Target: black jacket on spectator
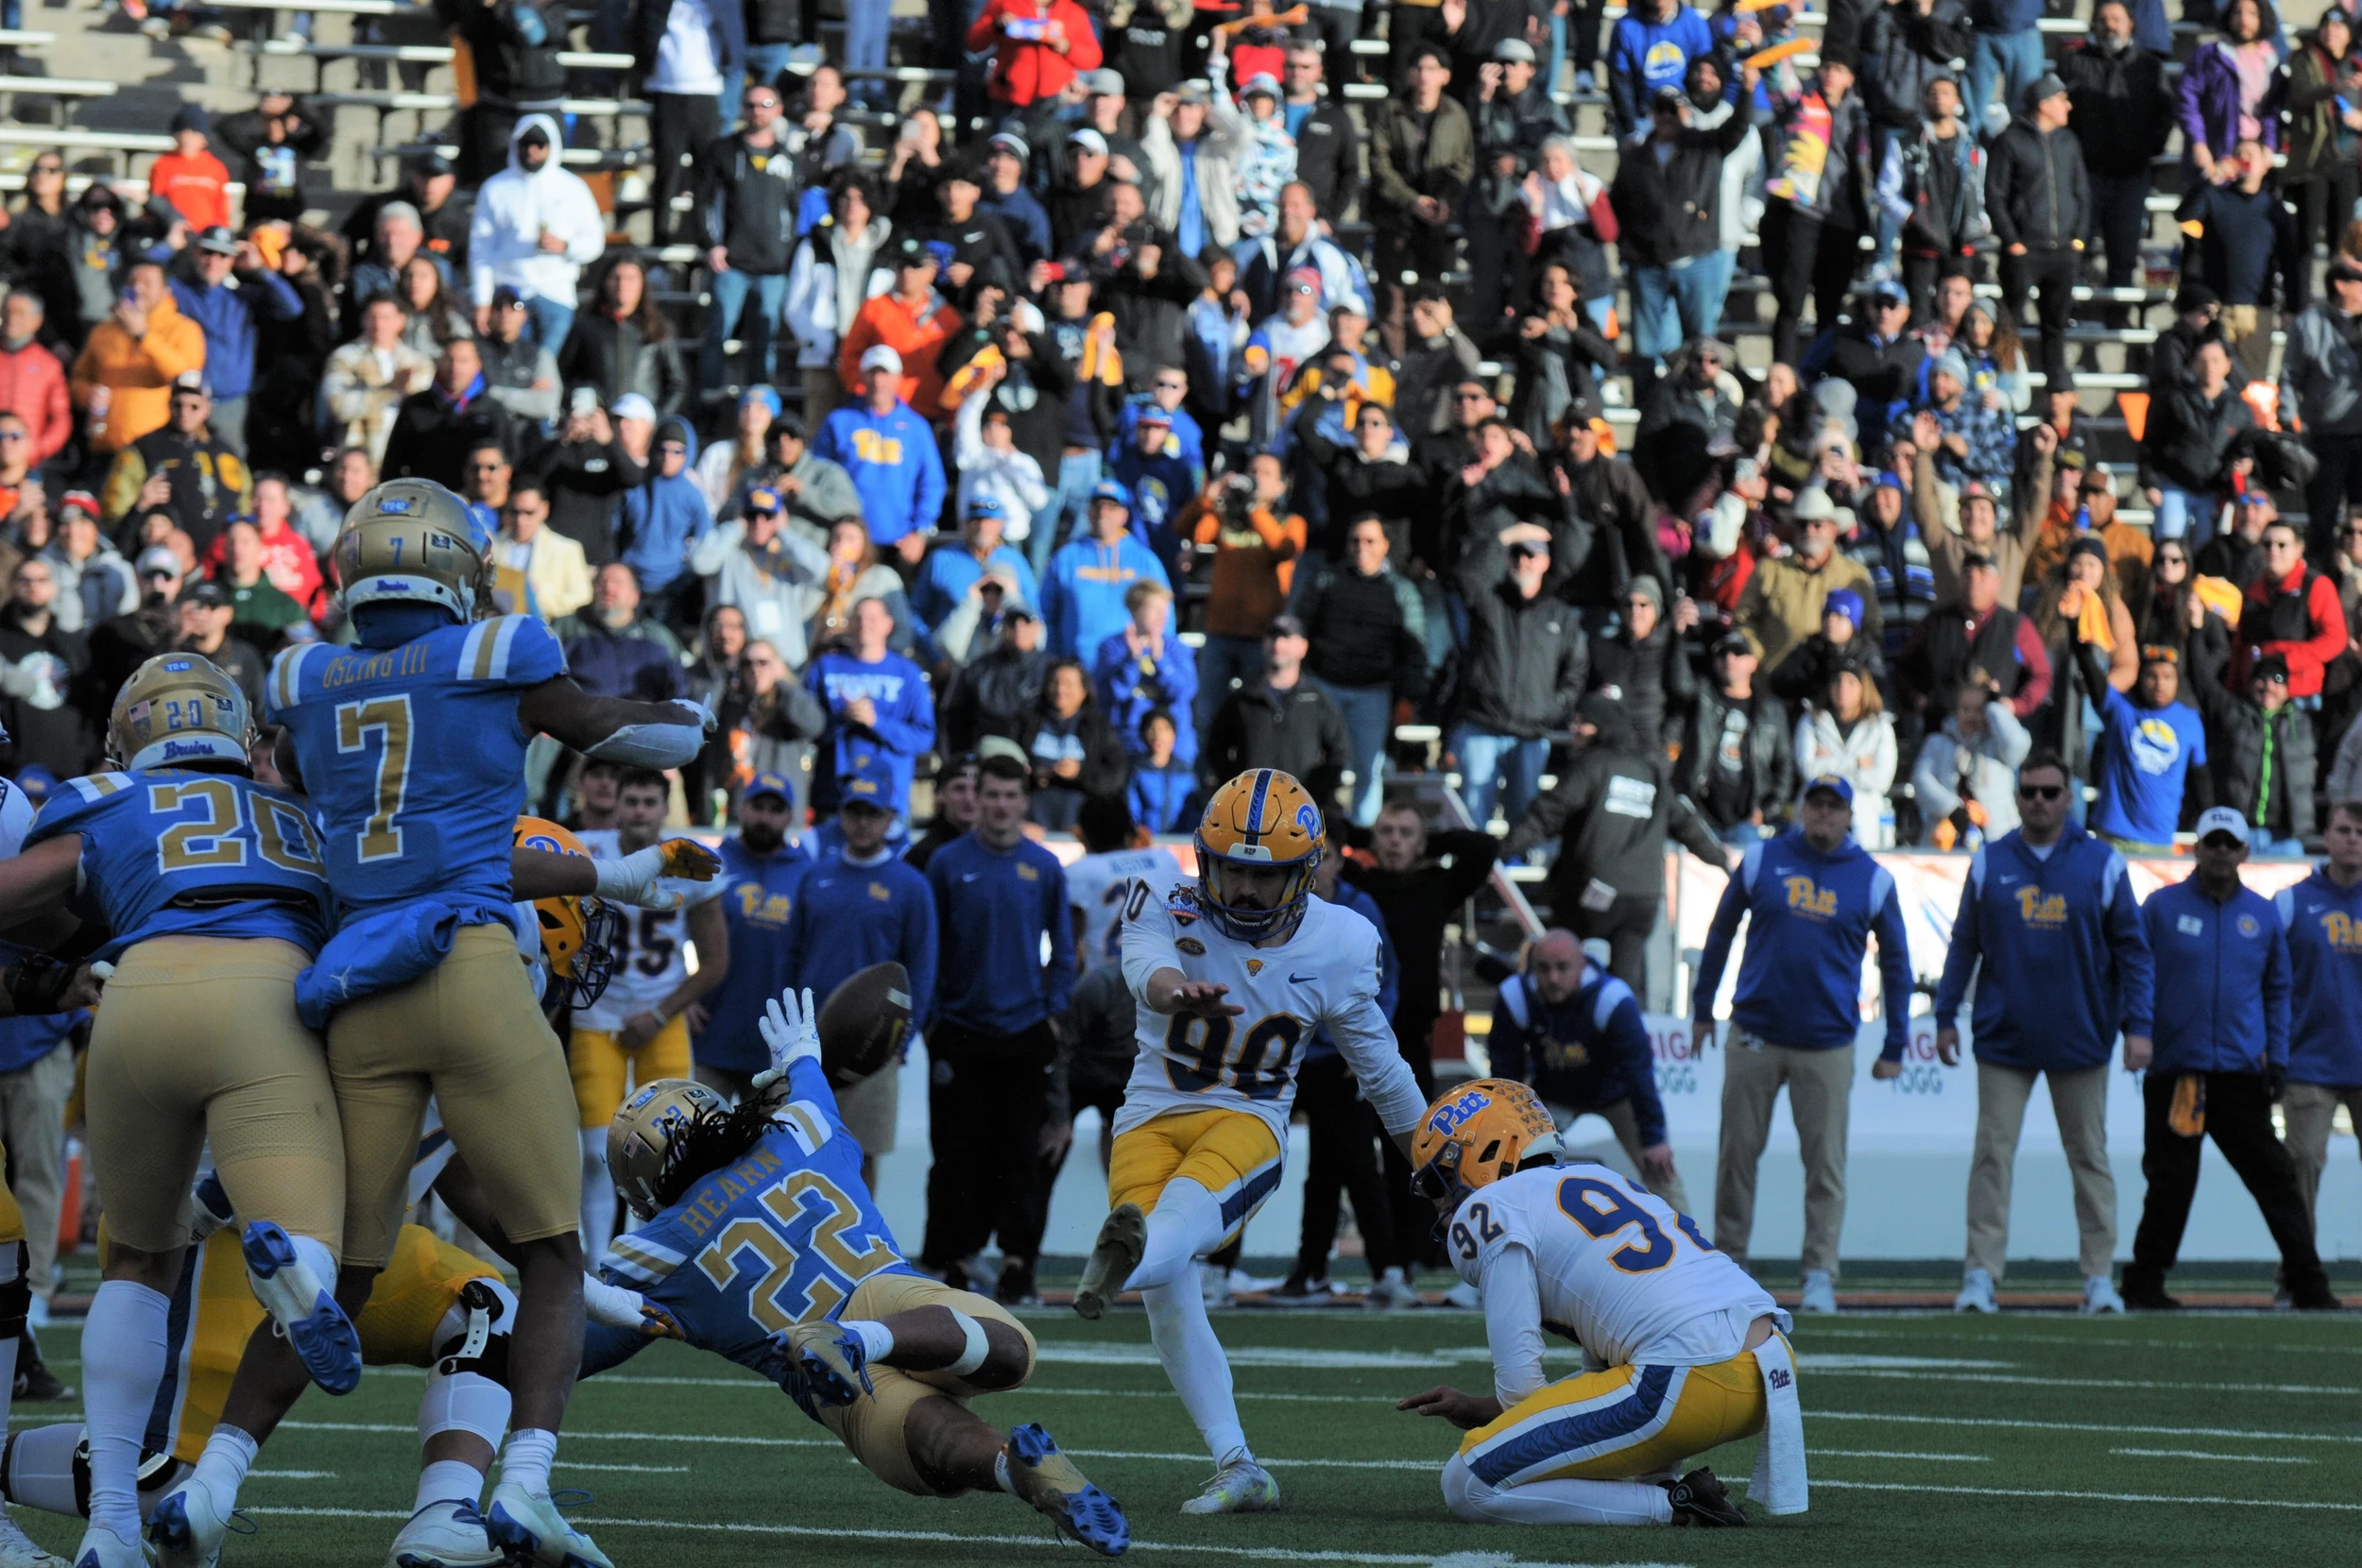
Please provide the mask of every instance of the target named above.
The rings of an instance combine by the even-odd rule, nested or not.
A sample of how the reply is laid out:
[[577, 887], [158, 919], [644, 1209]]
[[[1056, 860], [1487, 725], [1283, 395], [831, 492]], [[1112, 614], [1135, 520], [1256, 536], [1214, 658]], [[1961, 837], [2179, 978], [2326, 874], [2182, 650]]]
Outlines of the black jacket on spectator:
[[[406, 201], [419, 211], [425, 235], [421, 247], [445, 260], [454, 270], [454, 281], [464, 283], [464, 266], [472, 214], [470, 201], [456, 190], [439, 208], [427, 209], [418, 190], [408, 180], [393, 189], [363, 196], [337, 230], [348, 242], [351, 263], [374, 260], [374, 237], [378, 214], [384, 206], [394, 201]], [[358, 327], [356, 310], [353, 324]]]
[[[1463, 906], [1488, 879], [1498, 860], [1498, 844], [1489, 833], [1476, 829], [1429, 831], [1427, 841], [1428, 858], [1407, 871], [1394, 872], [1356, 860], [1344, 861], [1341, 878], [1368, 895], [1378, 905], [1401, 965], [1395, 1022], [1397, 1044], [1416, 1069], [1429, 1062], [1431, 1028], [1442, 1008], [1440, 973], [1446, 926], [1459, 919]], [[1368, 847], [1369, 830], [1341, 820], [1331, 827], [1348, 847]]]
[[954, 756], [972, 749], [984, 735], [1001, 735], [1014, 739], [1036, 705], [1053, 657], [1045, 648], [1025, 652], [1007, 642], [1001, 642], [976, 655], [953, 680], [944, 715], [946, 751]]
[[1669, 836], [1717, 865], [1728, 864], [1728, 855], [1697, 809], [1673, 787], [1664, 750], [1652, 741], [1644, 746], [1618, 705], [1593, 697], [1583, 704], [1582, 715], [1598, 725], [1599, 735], [1562, 771], [1555, 788], [1534, 800], [1500, 846], [1502, 858], [1511, 861], [1553, 839], [1564, 839], [1545, 887], [1555, 919], [1563, 923], [1580, 910], [1585, 888], [1595, 878], [1623, 896], [1661, 897], [1665, 889], [1666, 841]]
[[2210, 401], [2193, 382], [2165, 391], [2152, 401], [2142, 453], [2145, 484], [2151, 472], [2165, 483], [2188, 491], [2211, 492], [2222, 480], [2227, 452], [2234, 438], [2254, 426], [2253, 416], [2235, 384], [2235, 373], [2218, 396]]
[[1462, 651], [1455, 719], [1485, 733], [1532, 739], [1566, 728], [1583, 689], [1587, 664], [1586, 641], [1578, 613], [1552, 591], [1565, 570], [1555, 563], [1534, 598], [1525, 599], [1513, 577], [1507, 554], [1496, 533], [1473, 536], [1454, 575], [1454, 584], [1466, 607], [1470, 630]]
[[1360, 135], [1340, 98], [1325, 97], [1310, 111], [1296, 133], [1296, 178], [1309, 188], [1319, 215], [1333, 226], [1344, 221], [1346, 210], [1355, 201], [1360, 184]]
[[1130, 763], [1120, 739], [1094, 706], [1087, 704], [1070, 719], [1062, 720], [1048, 711], [1046, 703], [1038, 701], [1021, 716], [1013, 739], [1032, 755], [1036, 738], [1045, 731], [1070, 731], [1080, 743], [1083, 754], [1080, 773], [1072, 779], [1060, 778], [1037, 759], [1034, 767], [1035, 792], [1075, 791], [1086, 796], [1109, 797], [1121, 795], [1130, 778]]
[[317, 265], [286, 280], [295, 290], [303, 308], [299, 317], [283, 321], [256, 317], [255, 382], [248, 402], [246, 435], [249, 469], [256, 472], [275, 469], [299, 474], [318, 461], [321, 446], [315, 418], [318, 382], [337, 340], [337, 313], [333, 299]]
[[[2266, 557], [2260, 541], [2249, 541], [2233, 529], [2219, 530], [2192, 560], [2195, 574], [2217, 577], [2233, 583], [2243, 593], [2266, 569]], [[2186, 665], [2184, 684], [2189, 684], [2187, 672], [2195, 667]], [[2224, 653], [2228, 656], [2227, 626]]]
[[752, 147], [743, 133], [715, 139], [697, 164], [695, 195], [701, 247], [723, 246], [730, 269], [760, 275], [784, 275], [795, 248], [797, 201], [795, 162], [776, 127], [771, 147]]
[[1586, 607], [1617, 604], [1635, 574], [1649, 573], [1664, 585], [1673, 580], [1654, 527], [1655, 510], [1637, 469], [1631, 463], [1616, 461], [1603, 453], [1586, 465], [1565, 464], [1571, 490], [1569, 501], [1576, 514], [1591, 521], [1596, 534], [1587, 556], [1562, 591], [1570, 602]]
[[1538, 451], [1549, 447], [1556, 423], [1575, 401], [1598, 403], [1595, 370], [1614, 374], [1621, 359], [1612, 343], [1594, 329], [1587, 317], [1579, 315], [1572, 325], [1553, 323], [1539, 336], [1517, 335], [1516, 341], [1517, 379], [1508, 416], [1512, 427], [1524, 433]]
[[1232, 690], [1220, 705], [1211, 724], [1201, 764], [1201, 775], [1215, 780], [1230, 778], [1246, 770], [1268, 767], [1290, 773], [1320, 802], [1333, 799], [1351, 758], [1351, 744], [1341, 712], [1327, 695], [1305, 678], [1282, 692], [1261, 678]]
[[2177, 212], [2177, 222], [2200, 226], [2197, 246], [2183, 248], [2183, 278], [2210, 285], [2225, 305], [2277, 304], [2293, 311], [2305, 305], [2310, 255], [2299, 259], [2294, 222], [2276, 186], [2268, 182], [2251, 194], [2235, 186], [2200, 183], [2184, 196]]
[[1970, 54], [1970, 38], [1965, 9], [1960, 0], [1936, 0], [1924, 16], [1913, 0], [1901, 0], [1875, 9], [1862, 26], [1858, 67], [1864, 96], [1874, 127], [1910, 131], [1919, 123], [1926, 86], [1937, 76], [1957, 77], [1950, 63]]
[[246, 185], [243, 212], [247, 223], [269, 220], [300, 221], [307, 203], [301, 185], [302, 165], [316, 155], [326, 140], [326, 129], [298, 98], [295, 106], [299, 126], [283, 142], [270, 143], [265, 117], [258, 109], [221, 116], [213, 121], [212, 139], [238, 159], [231, 166], [232, 179], [242, 179]]
[[616, 558], [616, 521], [621, 494], [644, 483], [648, 470], [629, 456], [618, 440], [602, 444], [589, 441], [553, 443], [543, 451], [535, 475], [551, 505], [550, 527], [583, 546], [588, 565], [593, 569]]
[[1519, 176], [1538, 167], [1542, 144], [1548, 136], [1567, 134], [1568, 127], [1564, 112], [1549, 94], [1539, 72], [1524, 93], [1514, 95], [1498, 86], [1490, 101], [1470, 101], [1470, 111], [1480, 163], [1487, 166], [1500, 155], [1515, 158]]
[[1628, 147], [1620, 158], [1609, 195], [1619, 230], [1619, 252], [1627, 266], [1667, 266], [1675, 261], [1707, 255], [1720, 247], [1720, 196], [1724, 162], [1755, 128], [1752, 101], [1742, 101], [1739, 109], [1714, 128], [1685, 128], [1676, 136], [1671, 154], [1662, 164], [1646, 145]]
[[755, 44], [802, 43], [806, 36], [803, 27], [805, 16], [798, 0], [745, 0], [743, 14], [748, 42]]
[[1674, 786], [1696, 806], [1710, 825], [1720, 830], [1753, 819], [1758, 811], [1767, 823], [1784, 817], [1797, 795], [1791, 722], [1784, 703], [1757, 686], [1746, 699], [1729, 696], [1709, 683], [1697, 689], [1695, 704], [1684, 727], [1681, 753], [1675, 766]]
[[1053, 183], [1043, 197], [1052, 230], [1052, 256], [1068, 259], [1085, 248], [1108, 223], [1107, 203], [1113, 182], [1105, 176], [1089, 187], [1079, 186], [1070, 175]]
[[[1463, 554], [1513, 524], [1524, 521], [1549, 527], [1560, 520], [1563, 501], [1532, 460], [1514, 451], [1511, 456], [1470, 486], [1454, 475], [1448, 486], [1441, 532], [1433, 544], [1421, 543], [1418, 554], [1438, 571], [1454, 571]], [[1421, 536], [1417, 519], [1413, 521], [1413, 539]]]
[[1988, 211], [1996, 241], [2004, 249], [2011, 244], [2025, 244], [2030, 252], [2064, 249], [2092, 231], [2092, 213], [2085, 164], [2075, 131], [2065, 128], [2045, 134], [2022, 115], [1993, 142], [1987, 181]]
[[390, 433], [381, 466], [381, 478], [417, 477], [430, 479], [455, 491], [463, 487], [465, 455], [480, 442], [496, 441], [505, 452], [516, 451], [516, 423], [506, 408], [488, 394], [480, 376], [472, 393], [463, 403], [454, 401], [437, 384], [404, 398]]
[[687, 404], [692, 384], [674, 336], [649, 337], [633, 318], [619, 319], [595, 308], [577, 315], [557, 356], [562, 383], [568, 386], [588, 383], [599, 387], [602, 406], [611, 407], [624, 394], [636, 392], [648, 399], [660, 418], [678, 414]]
[[[1124, 264], [1103, 279], [1094, 293], [1094, 308], [1112, 312], [1127, 383], [1136, 390], [1146, 389], [1158, 366], [1182, 364], [1184, 343], [1189, 334], [1187, 312], [1207, 284], [1205, 269], [1196, 260], [1184, 254], [1173, 235], [1142, 226], [1141, 238], [1134, 244]], [[1154, 276], [1143, 275], [1139, 266], [1141, 244], [1154, 245], [1159, 253]]]
[[1857, 392], [1856, 416], [1866, 449], [1886, 428], [1887, 412], [1893, 403], [1917, 397], [1920, 370], [1926, 357], [1925, 341], [1909, 334], [1891, 340], [1878, 340], [1866, 321], [1850, 321], [1839, 328], [1832, 338], [1826, 366], [1827, 373], [1850, 383]]
[[2166, 86], [2163, 60], [2129, 41], [2122, 50], [2110, 50], [2095, 37], [2072, 44], [2056, 61], [2055, 70], [2069, 89], [2074, 126], [2089, 174], [2112, 179], [2147, 178], [2152, 158], [2164, 150], [2174, 125], [2175, 98]]
[[495, 3], [470, 4], [468, 0], [436, 0], [436, 10], [447, 26], [454, 26], [470, 46], [479, 100], [498, 109], [512, 110], [522, 104], [554, 103], [564, 96], [567, 72], [556, 57], [566, 47], [568, 25], [561, 9], [546, 7], [538, 0], [499, 0]]
[[1823, 702], [1829, 676], [1845, 661], [1855, 662], [1883, 689], [1886, 672], [1882, 651], [1858, 635], [1841, 645], [1831, 640], [1824, 633], [1817, 632], [1796, 643], [1772, 673], [1767, 684], [1776, 696], [1786, 702], [1796, 704]]
[[1996, 606], [1972, 638], [1967, 607], [1958, 603], [1937, 607], [1923, 621], [1911, 642], [1898, 657], [1898, 673], [1907, 690], [1925, 700], [1940, 702], [1977, 669], [1990, 674], [2002, 700], [2013, 700], [2033, 675], [2023, 663], [2016, 644], [2021, 613], [2006, 605]]
[[2234, 695], [2222, 687], [2217, 669], [2189, 672], [2208, 737], [2208, 771], [2214, 804], [2236, 810], [2251, 825], [2258, 822], [2258, 792], [2268, 745], [2271, 754], [2268, 801], [2263, 803], [2262, 824], [2274, 838], [2308, 838], [2315, 830], [2316, 747], [2311, 718], [2289, 703], [2268, 714], [2245, 694]]
[[1175, 88], [1182, 78], [1182, 60], [1195, 17], [1188, 8], [1182, 8], [1178, 24], [1169, 20], [1161, 0], [1133, 0], [1123, 7], [1129, 17], [1120, 25], [1114, 20], [1120, 12], [1111, 5], [1103, 36], [1104, 66], [1121, 74], [1129, 102], [1142, 109], [1158, 94]]
[[[916, 230], [929, 241], [939, 241], [950, 247], [952, 255], [938, 281], [938, 287], [959, 306], [964, 316], [972, 315], [974, 293], [982, 286], [1001, 288], [1004, 297], [1016, 294], [1023, 285], [1027, 271], [1020, 249], [999, 216], [979, 208], [971, 213], [966, 222], [954, 225], [937, 213]], [[950, 267], [964, 264], [972, 269], [965, 285], [952, 283]]]
[[1425, 503], [1429, 491], [1420, 471], [1407, 459], [1370, 461], [1356, 447], [1332, 444], [1313, 428], [1324, 408], [1318, 398], [1307, 398], [1294, 422], [1295, 437], [1307, 453], [1322, 465], [1325, 481], [1325, 523], [1307, 543], [1331, 561], [1344, 558], [1345, 531], [1358, 517], [1374, 513], [1387, 524], [1391, 537], [1407, 537], [1410, 522]]
[[1683, 721], [1695, 697], [1697, 684], [1685, 642], [1672, 629], [1669, 620], [1662, 617], [1647, 638], [1635, 642], [1622, 633], [1595, 639], [1590, 648], [1589, 689], [1608, 694], [1622, 706], [1640, 742], [1659, 749], [1678, 738]]
[[1305, 628], [1310, 650], [1305, 668], [1325, 681], [1344, 688], [1390, 688], [1396, 698], [1415, 699], [1425, 694], [1427, 684], [1424, 611], [1415, 587], [1390, 568], [1365, 577], [1345, 565], [1324, 568], [1301, 598], [1295, 610]]
[[12, 775], [35, 763], [47, 768], [60, 780], [80, 775], [94, 760], [95, 722], [73, 702], [63, 700], [82, 679], [89, 658], [85, 639], [59, 628], [53, 617], [44, 631], [36, 634], [24, 630], [11, 611], [0, 610], [0, 660], [37, 673], [43, 685], [33, 697], [0, 696], [0, 720], [9, 736], [9, 771]]
[[[173, 649], [180, 638], [180, 610], [178, 605], [168, 602], [156, 605], [145, 604], [127, 614], [114, 616], [90, 630], [86, 643], [88, 658], [81, 688], [75, 696], [92, 715], [109, 713], [122, 686], [148, 657]], [[262, 695], [259, 680], [248, 693], [250, 702], [259, 703]], [[225, 649], [240, 646], [235, 637], [224, 640]]]

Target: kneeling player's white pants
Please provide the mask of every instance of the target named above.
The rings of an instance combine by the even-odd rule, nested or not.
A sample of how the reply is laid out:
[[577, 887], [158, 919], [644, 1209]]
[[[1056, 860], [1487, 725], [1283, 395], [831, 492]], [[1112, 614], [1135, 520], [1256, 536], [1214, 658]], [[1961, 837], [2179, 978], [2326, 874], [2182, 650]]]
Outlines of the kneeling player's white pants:
[[1441, 1477], [1443, 1496], [1453, 1514], [1463, 1521], [1484, 1523], [1631, 1525], [1669, 1525], [1673, 1515], [1664, 1488], [1646, 1482], [1624, 1480], [1549, 1479], [1498, 1489], [1478, 1477], [1461, 1456], [1456, 1455], [1445, 1465]]

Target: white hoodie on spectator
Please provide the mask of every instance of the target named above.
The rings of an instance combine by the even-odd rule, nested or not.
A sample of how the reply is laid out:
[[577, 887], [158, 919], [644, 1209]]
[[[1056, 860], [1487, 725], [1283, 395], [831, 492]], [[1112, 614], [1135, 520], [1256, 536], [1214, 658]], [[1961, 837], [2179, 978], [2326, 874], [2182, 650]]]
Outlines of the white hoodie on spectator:
[[[471, 230], [469, 260], [471, 301], [478, 307], [488, 306], [497, 285], [510, 284], [525, 297], [551, 299], [573, 307], [577, 298], [579, 271], [604, 254], [607, 224], [587, 183], [562, 166], [563, 137], [555, 118], [537, 112], [521, 117], [511, 138], [507, 168], [485, 181], [476, 198]], [[524, 171], [516, 145], [519, 138], [537, 127], [551, 140], [551, 154], [539, 172]], [[539, 243], [545, 231], [565, 241], [563, 251], [543, 250]]]

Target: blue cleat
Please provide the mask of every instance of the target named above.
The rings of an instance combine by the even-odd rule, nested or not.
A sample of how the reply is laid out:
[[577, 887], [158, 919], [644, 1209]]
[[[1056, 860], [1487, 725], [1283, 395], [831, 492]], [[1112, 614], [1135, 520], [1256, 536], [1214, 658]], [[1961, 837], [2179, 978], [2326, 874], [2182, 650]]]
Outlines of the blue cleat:
[[548, 1491], [529, 1492], [518, 1483], [503, 1481], [496, 1486], [485, 1522], [490, 1543], [505, 1550], [511, 1563], [539, 1565], [542, 1568], [614, 1568], [609, 1559], [583, 1533], [567, 1525]]
[[1009, 1480], [1017, 1494], [1055, 1525], [1060, 1532], [1104, 1557], [1122, 1556], [1130, 1542], [1128, 1524], [1117, 1501], [1087, 1479], [1043, 1427], [1036, 1423], [1014, 1428], [1003, 1450]]
[[362, 1372], [362, 1349], [356, 1329], [323, 1283], [301, 1262], [291, 1238], [276, 1222], [257, 1220], [248, 1224], [241, 1240], [253, 1291], [292, 1345], [314, 1382], [330, 1395], [345, 1395], [357, 1387]]

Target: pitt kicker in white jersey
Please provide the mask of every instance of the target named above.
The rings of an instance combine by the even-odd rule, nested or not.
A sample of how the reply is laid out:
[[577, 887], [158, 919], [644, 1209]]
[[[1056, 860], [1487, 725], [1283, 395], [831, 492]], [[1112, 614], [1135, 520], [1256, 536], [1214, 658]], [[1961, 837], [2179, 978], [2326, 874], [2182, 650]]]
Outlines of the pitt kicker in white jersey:
[[1245, 1011], [1235, 1015], [1160, 1014], [1138, 1007], [1138, 1059], [1114, 1126], [1119, 1134], [1164, 1114], [1219, 1109], [1248, 1112], [1265, 1122], [1283, 1150], [1301, 1055], [1318, 1027], [1325, 1025], [1384, 1125], [1393, 1130], [1413, 1125], [1425, 1106], [1378, 1002], [1379, 935], [1360, 913], [1313, 896], [1288, 942], [1261, 948], [1222, 934], [1200, 912], [1193, 887], [1177, 886], [1160, 899], [1146, 882], [1136, 882], [1122, 928], [1122, 964], [1127, 984], [1138, 998], [1153, 974], [1166, 968], [1229, 987], [1225, 1001]]
[[[1741, 1338], [1754, 1317], [1778, 1311], [1774, 1300], [1739, 1267], [1709, 1243], [1694, 1221], [1603, 1165], [1586, 1161], [1532, 1167], [1476, 1190], [1458, 1209], [1446, 1236], [1451, 1263], [1463, 1281], [1481, 1286], [1487, 1265], [1503, 1253], [1522, 1249], [1532, 1260], [1543, 1327], [1583, 1346], [1589, 1361], [1603, 1367], [1642, 1361], [1675, 1364], [1722, 1359], [1737, 1353], [1737, 1338], [1719, 1350], [1727, 1334], [1698, 1321], [1726, 1315]], [[1677, 1331], [1696, 1324], [1699, 1346], [1687, 1352]]]
[[[609, 985], [593, 1006], [573, 1013], [574, 1028], [608, 1033], [620, 1032], [626, 1019], [658, 1004], [686, 979], [686, 912], [690, 907], [722, 895], [727, 886], [727, 878], [706, 882], [668, 878], [658, 880], [659, 889], [684, 895], [684, 902], [675, 911], [624, 910], [623, 935], [614, 947], [614, 963]], [[578, 835], [595, 861], [623, 859], [617, 829], [584, 829]]]

